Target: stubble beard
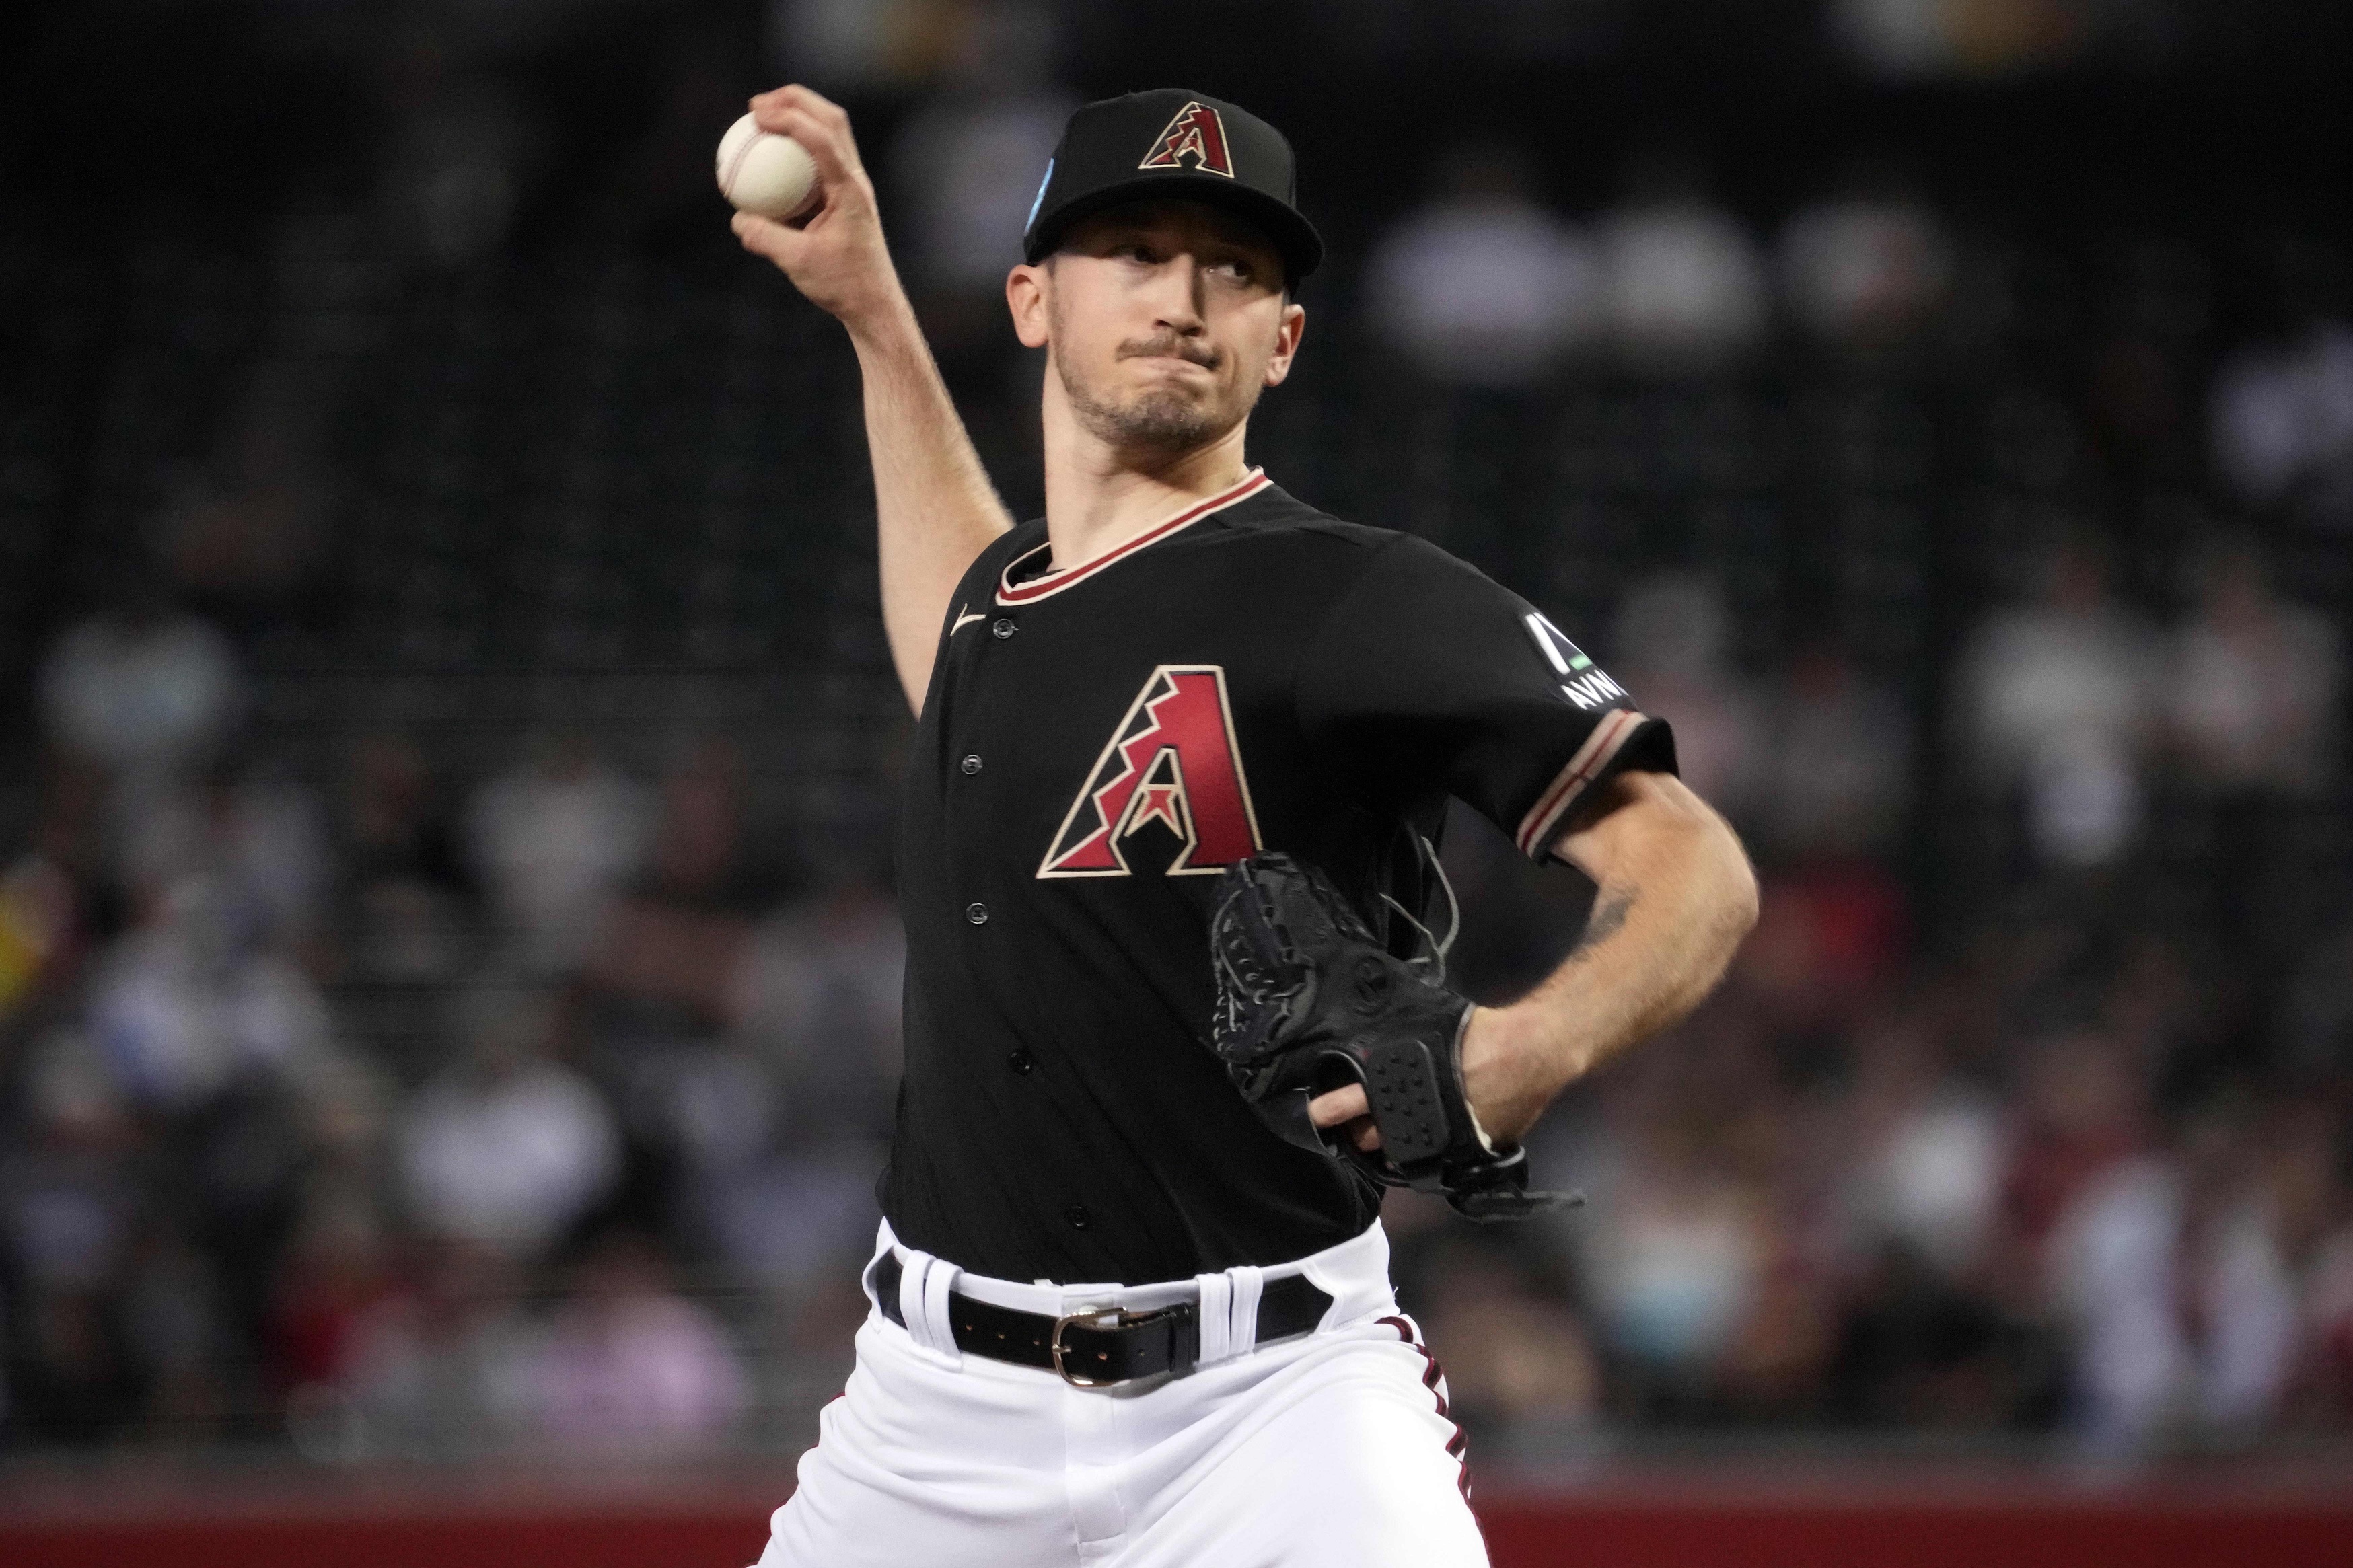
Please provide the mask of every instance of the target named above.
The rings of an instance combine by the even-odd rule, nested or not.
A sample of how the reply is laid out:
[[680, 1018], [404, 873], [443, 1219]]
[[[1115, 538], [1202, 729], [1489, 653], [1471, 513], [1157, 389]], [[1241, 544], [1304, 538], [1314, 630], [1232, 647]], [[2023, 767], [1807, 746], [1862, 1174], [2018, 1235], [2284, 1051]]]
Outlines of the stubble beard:
[[1114, 448], [1166, 453], [1185, 452], [1207, 444], [1230, 427], [1231, 420], [1221, 417], [1223, 409], [1172, 389], [1145, 391], [1123, 403], [1099, 395], [1063, 367], [1058, 367], [1068, 402], [1078, 423], [1092, 436]]

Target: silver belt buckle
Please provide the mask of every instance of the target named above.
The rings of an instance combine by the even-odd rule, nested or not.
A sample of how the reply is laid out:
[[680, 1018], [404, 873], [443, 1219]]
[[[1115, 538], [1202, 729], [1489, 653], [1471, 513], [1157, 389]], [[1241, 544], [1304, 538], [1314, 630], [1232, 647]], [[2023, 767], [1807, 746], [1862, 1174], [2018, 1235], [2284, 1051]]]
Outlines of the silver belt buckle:
[[1132, 1312], [1114, 1308], [1101, 1308], [1062, 1315], [1055, 1320], [1049, 1344], [1055, 1370], [1069, 1385], [1082, 1389], [1098, 1389], [1114, 1386], [1130, 1379], [1123, 1378], [1090, 1378], [1066, 1365], [1065, 1330], [1074, 1323], [1092, 1329], [1116, 1329], [1156, 1315], [1151, 1312]]

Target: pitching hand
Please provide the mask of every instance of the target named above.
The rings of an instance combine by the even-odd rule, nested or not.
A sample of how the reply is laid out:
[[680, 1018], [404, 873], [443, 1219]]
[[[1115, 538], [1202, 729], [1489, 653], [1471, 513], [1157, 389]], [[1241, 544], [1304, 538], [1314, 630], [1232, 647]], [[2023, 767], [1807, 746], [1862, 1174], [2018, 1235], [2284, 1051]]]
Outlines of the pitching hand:
[[745, 248], [772, 260], [807, 298], [853, 329], [897, 307], [904, 299], [881, 232], [873, 186], [862, 166], [845, 110], [811, 89], [795, 84], [752, 98], [751, 110], [762, 131], [789, 135], [809, 153], [820, 180], [821, 203], [810, 216], [788, 225], [739, 211], [732, 225]]

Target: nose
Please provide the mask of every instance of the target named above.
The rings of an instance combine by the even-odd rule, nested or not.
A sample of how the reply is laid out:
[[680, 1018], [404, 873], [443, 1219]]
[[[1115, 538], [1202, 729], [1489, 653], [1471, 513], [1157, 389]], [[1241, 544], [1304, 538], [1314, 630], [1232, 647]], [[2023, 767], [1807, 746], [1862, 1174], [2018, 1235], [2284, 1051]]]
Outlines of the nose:
[[1155, 325], [1184, 336], [1197, 336], [1205, 330], [1205, 270], [1190, 253], [1179, 252], [1162, 265], [1153, 281], [1151, 298]]

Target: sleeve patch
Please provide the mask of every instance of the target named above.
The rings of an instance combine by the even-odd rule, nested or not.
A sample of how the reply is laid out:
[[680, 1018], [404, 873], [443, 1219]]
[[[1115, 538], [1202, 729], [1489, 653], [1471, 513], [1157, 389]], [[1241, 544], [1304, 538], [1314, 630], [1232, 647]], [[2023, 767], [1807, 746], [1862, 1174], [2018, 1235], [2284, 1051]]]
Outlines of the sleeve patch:
[[1580, 710], [1602, 709], [1628, 696], [1626, 690], [1603, 671], [1543, 614], [1531, 611], [1522, 621], [1542, 653], [1560, 678], [1559, 689]]

